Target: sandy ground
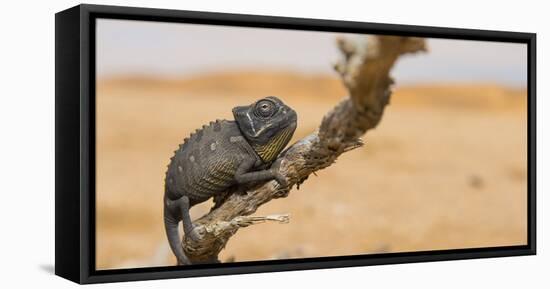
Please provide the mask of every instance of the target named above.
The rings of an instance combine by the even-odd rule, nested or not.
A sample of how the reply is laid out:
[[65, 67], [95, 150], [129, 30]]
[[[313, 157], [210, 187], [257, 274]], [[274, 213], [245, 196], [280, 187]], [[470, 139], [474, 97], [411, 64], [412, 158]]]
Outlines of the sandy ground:
[[[367, 146], [342, 155], [335, 165], [319, 172], [286, 198], [272, 201], [261, 208], [255, 215], [291, 213], [290, 224], [261, 224], [240, 230], [230, 241], [221, 256], [222, 261], [234, 257], [236, 261], [392, 252], [526, 244], [527, 221], [526, 142], [526, 90], [505, 88], [489, 84], [478, 85], [436, 84], [411, 87], [397, 87], [380, 125], [364, 137]], [[98, 269], [169, 265], [175, 264], [165, 240], [162, 215], [163, 178], [169, 159], [180, 142], [195, 129], [215, 118], [231, 118], [231, 107], [249, 103], [264, 95], [277, 95], [298, 111], [299, 121], [295, 139], [305, 136], [316, 128], [322, 116], [346, 94], [338, 79], [327, 76], [306, 76], [283, 72], [248, 72], [197, 76], [193, 79], [177, 80], [159, 80], [135, 77], [100, 80], [97, 91], [97, 253], [96, 258]], [[192, 209], [192, 216], [198, 217], [208, 211], [210, 203], [205, 203]]]

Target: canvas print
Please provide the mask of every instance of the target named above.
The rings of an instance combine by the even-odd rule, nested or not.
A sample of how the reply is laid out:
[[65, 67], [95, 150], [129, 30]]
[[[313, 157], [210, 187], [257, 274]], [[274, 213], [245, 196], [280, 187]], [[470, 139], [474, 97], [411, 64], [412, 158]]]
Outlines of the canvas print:
[[96, 19], [96, 121], [95, 262], [97, 270], [222, 263], [456, 249], [527, 245], [527, 44], [503, 42], [361, 34], [129, 20]]

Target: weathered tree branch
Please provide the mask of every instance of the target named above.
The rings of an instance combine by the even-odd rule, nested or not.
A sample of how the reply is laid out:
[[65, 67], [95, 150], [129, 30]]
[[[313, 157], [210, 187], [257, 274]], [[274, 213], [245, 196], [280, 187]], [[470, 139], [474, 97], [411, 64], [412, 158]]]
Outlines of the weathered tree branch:
[[337, 41], [343, 57], [334, 67], [340, 75], [350, 95], [325, 115], [318, 130], [295, 143], [278, 157], [282, 159], [280, 170], [289, 182], [289, 186], [281, 188], [276, 181], [271, 181], [245, 193], [230, 194], [225, 198], [216, 200], [216, 206], [206, 215], [195, 221], [196, 229], [201, 238], [196, 241], [184, 237], [182, 245], [186, 254], [193, 263], [215, 262], [219, 253], [239, 228], [266, 221], [288, 222], [288, 215], [257, 217], [250, 217], [261, 205], [275, 198], [286, 197], [294, 184], [300, 185], [311, 173], [330, 166], [341, 153], [363, 146], [360, 138], [366, 131], [375, 127], [380, 121], [385, 107], [389, 101], [393, 79], [388, 75], [396, 60], [403, 54], [425, 51], [425, 41], [419, 38], [388, 36], [372, 36], [354, 41], [342, 38]]

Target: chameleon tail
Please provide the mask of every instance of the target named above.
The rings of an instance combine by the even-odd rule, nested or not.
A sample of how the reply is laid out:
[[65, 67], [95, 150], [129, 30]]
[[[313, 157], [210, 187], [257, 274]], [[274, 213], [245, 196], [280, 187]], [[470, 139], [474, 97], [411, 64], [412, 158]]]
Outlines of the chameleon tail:
[[178, 261], [178, 265], [190, 265], [191, 263], [183, 251], [181, 244], [181, 237], [178, 230], [178, 226], [179, 222], [172, 216], [166, 207], [164, 209], [164, 219], [165, 229], [169, 244], [171, 249], [173, 253], [176, 257]]

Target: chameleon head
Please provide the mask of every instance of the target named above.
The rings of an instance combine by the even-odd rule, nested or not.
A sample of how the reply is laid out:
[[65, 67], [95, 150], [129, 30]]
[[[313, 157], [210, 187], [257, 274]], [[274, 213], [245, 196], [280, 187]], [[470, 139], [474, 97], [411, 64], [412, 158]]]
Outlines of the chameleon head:
[[252, 146], [265, 161], [272, 161], [288, 143], [292, 137], [297, 125], [297, 114], [293, 109], [283, 103], [279, 98], [273, 96], [269, 96], [246, 106], [238, 106], [233, 109], [233, 115], [243, 135]]

